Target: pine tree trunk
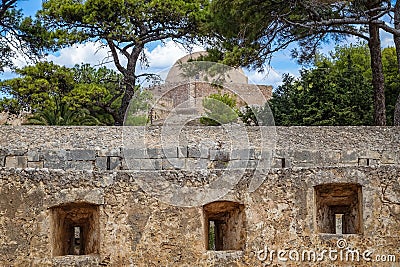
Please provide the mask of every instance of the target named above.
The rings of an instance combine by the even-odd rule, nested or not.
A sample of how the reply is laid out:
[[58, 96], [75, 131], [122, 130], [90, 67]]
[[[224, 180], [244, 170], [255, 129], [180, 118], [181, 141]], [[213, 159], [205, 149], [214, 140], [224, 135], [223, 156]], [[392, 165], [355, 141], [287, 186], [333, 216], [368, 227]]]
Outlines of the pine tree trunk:
[[382, 61], [381, 46], [380, 38], [379, 33], [379, 27], [376, 25], [371, 23], [369, 26], [370, 39], [368, 43], [370, 51], [371, 57], [372, 81], [374, 92], [374, 125], [379, 126], [386, 126], [386, 116], [385, 112], [386, 110], [385, 105], [384, 82], [384, 78]]
[[125, 114], [128, 109], [130, 102], [134, 96], [135, 92], [135, 84], [136, 82], [135, 77], [131, 77], [127, 76], [123, 78], [125, 78], [125, 85], [126, 87], [124, 95], [121, 102], [121, 105], [118, 111], [118, 117], [115, 121], [115, 125], [118, 126], [123, 126], [124, 122]]

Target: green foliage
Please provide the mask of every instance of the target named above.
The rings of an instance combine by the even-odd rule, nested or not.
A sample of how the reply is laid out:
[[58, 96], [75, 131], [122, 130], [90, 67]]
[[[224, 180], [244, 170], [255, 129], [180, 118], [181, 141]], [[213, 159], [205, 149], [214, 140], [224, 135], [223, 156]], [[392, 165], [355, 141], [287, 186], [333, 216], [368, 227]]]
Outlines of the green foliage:
[[396, 52], [395, 48], [390, 47], [382, 50], [382, 55], [383, 71], [385, 75], [385, 91], [386, 111], [387, 125], [393, 125], [394, 113], [395, 106], [400, 90], [400, 77], [397, 63]]
[[205, 110], [205, 116], [201, 117], [200, 120], [201, 123], [206, 125], [213, 126], [235, 122], [239, 116], [239, 112], [236, 108], [236, 98], [227, 93], [223, 94], [212, 94], [208, 97], [204, 98], [202, 103]]
[[149, 121], [149, 112], [151, 105], [151, 101], [153, 100], [153, 96], [151, 92], [147, 90], [142, 90], [144, 91], [139, 91], [133, 99], [132, 99], [126, 116], [124, 125], [127, 126], [142, 126], [146, 125]]
[[[351, 36], [368, 41], [370, 53], [373, 78], [371, 82], [373, 87], [374, 125], [386, 125], [385, 113], [384, 80], [382, 69], [381, 47], [379, 37], [380, 28], [395, 35], [394, 29], [386, 23], [384, 17], [387, 15], [396, 17], [398, 6], [392, 1], [316, 1], [312, 0], [296, 1], [270, 0], [263, 1], [221, 0], [215, 0], [210, 5], [211, 13], [209, 21], [210, 27], [210, 37], [212, 47], [223, 52], [222, 62], [232, 65], [252, 66], [257, 69], [264, 69], [271, 59], [274, 53], [287, 48], [293, 43], [298, 45], [292, 51], [292, 56], [302, 64], [310, 64], [322, 44], [330, 42], [338, 43]], [[325, 115], [317, 114], [321, 117]]]
[[0, 29], [1, 33], [0, 38], [0, 72], [2, 72], [5, 67], [12, 68], [14, 67], [12, 59], [16, 54], [17, 51], [22, 54], [26, 58], [32, 60], [36, 60], [45, 54], [46, 51], [52, 49], [54, 45], [53, 39], [49, 38], [50, 35], [46, 28], [42, 26], [41, 22], [30, 17], [24, 18], [21, 10], [17, 9], [16, 6], [17, 0], [2, 0], [0, 7]]
[[372, 98], [373, 90], [370, 82], [371, 76], [369, 65], [363, 63], [368, 61], [368, 51], [365, 46], [349, 47], [338, 47], [330, 58], [322, 56], [318, 57], [314, 68], [309, 70], [302, 70], [301, 77], [297, 79], [289, 75], [284, 75], [283, 80], [283, 84], [276, 89], [273, 93], [273, 97], [270, 101], [270, 105], [273, 112], [276, 125], [373, 125], [373, 107]]
[[33, 66], [27, 66], [16, 70], [16, 73], [20, 75], [20, 77], [8, 80], [1, 83], [2, 87], [2, 92], [10, 96], [17, 101], [19, 106], [18, 110], [30, 110], [36, 112], [48, 108], [55, 109], [55, 99], [59, 100], [70, 91], [73, 89], [74, 83], [73, 74], [71, 70], [65, 67], [58, 66], [52, 63], [44, 62]]
[[147, 115], [139, 115], [133, 116], [129, 116], [125, 122], [124, 126], [145, 126], [149, 121], [149, 119]]
[[243, 122], [244, 123], [249, 126], [274, 126], [275, 124], [272, 112], [267, 102], [265, 105], [260, 107], [261, 106], [245, 106], [243, 110], [239, 113], [240, 118]]
[[90, 113], [88, 110], [84, 109], [75, 110], [70, 108], [67, 104], [63, 103], [59, 104], [57, 103], [54, 109], [45, 109], [38, 112], [34, 114], [34, 116], [28, 118], [27, 124], [38, 125], [55, 125], [59, 126], [82, 125], [93, 126], [102, 124], [98, 119], [90, 115]]
[[91, 116], [95, 117], [103, 124], [110, 125], [114, 123], [114, 118], [116, 111], [119, 107], [122, 94], [121, 83], [121, 76], [111, 70], [104, 68], [96, 69], [87, 65], [76, 66], [73, 68], [68, 68], [56, 65], [50, 62], [40, 62], [33, 66], [28, 66], [15, 70], [20, 77], [1, 82], [1, 92], [8, 96], [0, 100], [0, 111], [6, 111], [12, 113], [17, 114], [24, 110], [32, 112], [34, 114], [54, 112], [61, 109], [56, 105], [68, 105], [68, 110], [78, 112], [89, 112]]
[[368, 27], [368, 22], [373, 21], [377, 22], [382, 19], [383, 13], [378, 14], [376, 10], [381, 8], [393, 13], [393, 9], [388, 8], [388, 1], [318, 1], [310, 0], [298, 1], [276, 0], [254, 1], [232, 0], [213, 0], [209, 6], [209, 13], [204, 27], [209, 37], [212, 49], [219, 52], [218, 60], [233, 66], [251, 66], [255, 68], [263, 69], [266, 62], [268, 63], [274, 53], [287, 48], [292, 43], [297, 44], [292, 51], [292, 56], [298, 59], [300, 63], [310, 63], [321, 44], [332, 42], [338, 43], [349, 36], [353, 36], [368, 40], [369, 36]]
[[210, 221], [209, 224], [208, 241], [208, 250], [215, 250], [215, 223], [212, 221]]
[[250, 126], [254, 126], [254, 125], [258, 126], [259, 124], [259, 123], [256, 116], [257, 111], [257, 107], [255, 107], [245, 106], [243, 111], [239, 114], [240, 119], [247, 125]]

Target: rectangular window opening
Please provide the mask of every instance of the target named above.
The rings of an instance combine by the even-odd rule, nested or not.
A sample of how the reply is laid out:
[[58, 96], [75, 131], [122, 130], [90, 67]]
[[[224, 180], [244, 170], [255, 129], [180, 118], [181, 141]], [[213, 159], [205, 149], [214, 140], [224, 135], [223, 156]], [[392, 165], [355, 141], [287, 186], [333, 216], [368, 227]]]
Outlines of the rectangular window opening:
[[80, 255], [98, 254], [99, 250], [99, 209], [98, 205], [86, 203], [70, 203], [52, 208], [51, 207], [52, 215], [52, 224], [51, 239], [53, 250], [52, 252], [53, 256]]
[[316, 219], [317, 229], [319, 233], [334, 234], [358, 234], [362, 233], [362, 188], [359, 184], [341, 183], [337, 184], [325, 184], [316, 186], [315, 189]]
[[243, 250], [245, 242], [245, 218], [244, 205], [235, 202], [225, 201], [218, 201], [207, 204], [203, 207], [204, 215], [204, 224], [206, 228], [204, 229], [205, 239], [205, 249], [215, 251]]
[[285, 168], [286, 167], [286, 163], [285, 158], [281, 158], [281, 164], [282, 168]]

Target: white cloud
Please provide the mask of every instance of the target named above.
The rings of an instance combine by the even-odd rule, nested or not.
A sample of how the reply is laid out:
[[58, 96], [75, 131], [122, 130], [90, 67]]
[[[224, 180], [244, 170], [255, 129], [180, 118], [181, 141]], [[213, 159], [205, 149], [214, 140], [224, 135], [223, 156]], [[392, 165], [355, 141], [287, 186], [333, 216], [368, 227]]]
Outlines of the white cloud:
[[[103, 46], [98, 42], [88, 42], [88, 43], [76, 45], [75, 46], [62, 49], [56, 54], [48, 56], [47, 60], [52, 61], [57, 64], [71, 67], [76, 64], [87, 63], [93, 65], [99, 65], [108, 61], [105, 65], [109, 68], [117, 70], [110, 56], [109, 58], [109, 52], [108, 47]], [[146, 47], [144, 51], [149, 63], [149, 67], [145, 69], [138, 65], [136, 70], [138, 74], [146, 72], [147, 73], [157, 73], [161, 72], [167, 68], [169, 68], [180, 58], [187, 54], [189, 52], [181, 45], [177, 44], [171, 40], [158, 44], [154, 49], [150, 50]], [[192, 49], [193, 52], [203, 50], [200, 46], [194, 46]], [[122, 55], [120, 58], [122, 65], [125, 65], [127, 61]]]
[[[157, 45], [154, 49], [150, 51], [146, 48], [144, 52], [149, 62], [151, 68], [156, 69], [164, 69], [172, 66], [176, 61], [189, 53], [182, 45], [178, 44], [171, 40], [169, 40], [162, 44]], [[192, 46], [191, 52], [203, 51], [204, 48], [197, 46]]]
[[381, 45], [383, 48], [390, 47], [394, 47], [394, 40], [393, 35], [384, 31], [381, 31], [380, 38], [381, 36]]
[[[87, 63], [93, 65], [98, 65], [106, 61], [110, 61], [110, 59], [107, 59], [108, 55], [108, 48], [103, 46], [98, 42], [90, 42], [83, 44], [79, 44], [74, 46], [61, 49], [57, 54], [48, 56], [46, 60], [53, 61], [55, 64], [62, 65], [69, 67], [73, 67], [76, 64]], [[107, 67], [115, 66], [111, 63], [107, 64]]]
[[271, 85], [275, 87], [281, 84], [282, 79], [281, 78], [282, 75], [280, 74], [275, 70], [271, 67], [270, 67], [264, 72], [262, 72], [245, 70], [245, 74], [247, 75], [249, 79], [249, 83], [253, 84], [266, 85]]

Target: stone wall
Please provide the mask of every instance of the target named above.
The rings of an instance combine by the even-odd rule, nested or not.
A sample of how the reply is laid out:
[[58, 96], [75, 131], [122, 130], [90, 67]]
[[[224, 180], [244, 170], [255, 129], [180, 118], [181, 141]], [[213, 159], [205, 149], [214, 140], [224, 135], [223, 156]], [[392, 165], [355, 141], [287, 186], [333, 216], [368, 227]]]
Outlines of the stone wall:
[[[189, 168], [157, 169], [128, 168], [124, 162], [123, 127], [0, 127], [2, 165], [0, 172], [0, 266], [267, 266], [272, 262], [272, 266], [400, 266], [400, 205], [399, 128], [370, 127], [276, 127], [277, 140], [273, 156], [274, 168], [256, 170], [248, 165], [233, 188], [213, 202], [204, 206], [184, 207], [166, 203], [142, 188], [143, 180], [155, 181], [161, 193], [169, 184], [190, 184], [201, 190], [226, 171], [231, 171], [232, 179], [241, 168], [227, 170], [218, 166], [202, 169]], [[198, 160], [215, 161], [215, 151], [229, 151], [229, 163], [236, 148], [229, 150], [229, 139], [219, 127], [197, 128], [186, 129], [174, 148], [188, 152], [182, 156], [185, 161]], [[233, 250], [210, 250], [208, 245], [209, 221], [216, 221], [222, 224], [220, 241]], [[152, 160], [163, 160], [159, 139], [160, 128], [151, 128], [144, 131]], [[247, 128], [250, 142], [248, 149], [254, 156], [249, 160], [256, 162], [260, 149], [260, 132], [252, 128]], [[343, 234], [333, 232], [334, 214], [343, 214]], [[248, 189], [255, 173], [263, 182], [255, 191]], [[131, 136], [143, 137], [143, 128], [125, 128]], [[132, 148], [139, 155], [140, 147]], [[117, 167], [111, 168], [112, 159]]]
[[[229, 134], [229, 130], [221, 127], [187, 127], [171, 142], [162, 146], [162, 127], [124, 127], [13, 127], [0, 127], [0, 134], [3, 138], [0, 142], [0, 167], [35, 168], [91, 170], [152, 169], [174, 169], [165, 161], [166, 153], [169, 159], [179, 160], [181, 169], [190, 169], [196, 163], [202, 163], [205, 168], [216, 168], [215, 163], [226, 160], [230, 162], [233, 168], [253, 167], [260, 156], [262, 150], [260, 132], [252, 127], [244, 127], [249, 142], [245, 147], [235, 147], [232, 138]], [[400, 129], [395, 127], [270, 127], [271, 137], [277, 139], [270, 148], [273, 152], [271, 163], [271, 168], [294, 167], [335, 166], [365, 166], [398, 165], [400, 161]], [[125, 155], [129, 155], [129, 161], [142, 163], [126, 165], [123, 159]], [[128, 143], [127, 138], [141, 139], [137, 142]]]
[[[303, 266], [310, 264], [316, 266], [331, 264], [338, 266], [377, 266], [374, 257], [381, 255], [395, 255], [398, 263], [400, 255], [400, 235], [399, 231], [400, 209], [398, 202], [400, 195], [400, 168], [391, 166], [377, 167], [338, 167], [289, 170], [278, 170], [262, 173], [267, 179], [256, 192], [250, 193], [246, 190], [246, 176], [232, 192], [221, 199], [239, 203], [244, 206], [245, 222], [237, 227], [242, 227], [245, 234], [240, 236], [245, 244], [243, 250], [221, 251], [207, 250], [204, 212], [202, 207], [183, 208], [165, 204], [146, 194], [135, 182], [138, 176], [145, 175], [155, 179], [161, 174], [173, 177], [175, 171], [141, 172], [99, 172], [79, 171], [2, 169], [0, 173], [1, 196], [0, 207], [2, 214], [0, 222], [0, 266], [263, 266], [271, 256], [270, 251], [266, 260], [263, 253], [265, 249], [303, 252], [314, 249], [318, 254], [325, 249], [338, 250], [337, 241], [343, 238], [351, 248], [359, 250], [361, 256], [367, 249], [373, 253], [365, 259], [374, 259], [372, 263], [362, 258], [358, 261], [347, 259], [330, 261], [327, 254], [323, 261], [317, 259], [289, 260], [290, 265]], [[316, 206], [314, 196], [314, 185], [333, 183], [356, 183], [362, 185], [362, 233], [341, 235], [319, 233], [316, 224]], [[57, 247], [63, 239], [56, 237], [60, 228], [54, 228], [57, 220], [54, 216], [54, 209], [69, 203], [89, 203], [98, 207], [98, 220], [93, 222], [98, 229], [98, 253], [78, 256], [57, 256]], [[273, 263], [283, 264], [274, 253]], [[204, 177], [204, 171], [190, 174]], [[398, 266], [392, 263], [378, 266]], [[288, 258], [288, 254], [280, 256]]]

